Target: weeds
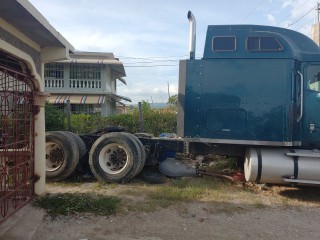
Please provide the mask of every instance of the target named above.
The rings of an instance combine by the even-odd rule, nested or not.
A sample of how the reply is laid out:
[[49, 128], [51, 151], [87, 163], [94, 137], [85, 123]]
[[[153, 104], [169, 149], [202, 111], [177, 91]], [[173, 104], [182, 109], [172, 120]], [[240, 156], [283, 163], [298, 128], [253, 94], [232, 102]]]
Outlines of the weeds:
[[[318, 189], [299, 189], [295, 188], [274, 186], [262, 189], [256, 186], [249, 186], [244, 189], [242, 185], [235, 185], [223, 180], [206, 177], [199, 178], [188, 178], [168, 179], [167, 184], [157, 185], [147, 184], [138, 180], [125, 185], [111, 184], [106, 184], [98, 182], [88, 184], [84, 183], [74, 185], [70, 184], [66, 189], [74, 193], [60, 194], [49, 194], [39, 198], [35, 201], [35, 205], [46, 209], [48, 213], [52, 215], [61, 214], [72, 214], [78, 212], [85, 212], [106, 215], [121, 211], [153, 212], [160, 208], [174, 207], [183, 211], [183, 207], [191, 203], [206, 203], [210, 211], [227, 214], [244, 212], [254, 209], [264, 209], [270, 205], [287, 207], [294, 206], [313, 206], [320, 207], [319, 200], [320, 198]], [[46, 188], [50, 191], [51, 185], [56, 191], [56, 187], [61, 184], [61, 189], [65, 190], [65, 183], [49, 183]], [[86, 194], [75, 193], [75, 191], [79, 191], [79, 187], [83, 188], [82, 192], [86, 191]], [[101, 195], [102, 193], [110, 196]]]
[[109, 197], [101, 195], [87, 194], [67, 193], [62, 194], [47, 194], [41, 197], [38, 197], [33, 203], [34, 206], [42, 208], [46, 210], [48, 214], [53, 215], [57, 215], [59, 214], [64, 215], [68, 215], [73, 214], [78, 212], [82, 213], [86, 212], [101, 215], [109, 215], [115, 213], [119, 209], [120, 205], [120, 199], [115, 197]]

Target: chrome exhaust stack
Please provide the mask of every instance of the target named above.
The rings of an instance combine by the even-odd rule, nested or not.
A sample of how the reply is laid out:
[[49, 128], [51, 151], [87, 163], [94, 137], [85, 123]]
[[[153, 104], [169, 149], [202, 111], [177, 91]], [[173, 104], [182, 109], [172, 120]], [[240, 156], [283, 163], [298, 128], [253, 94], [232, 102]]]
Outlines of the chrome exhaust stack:
[[190, 59], [195, 59], [195, 55], [196, 37], [196, 21], [194, 16], [191, 11], [188, 11], [188, 15], [187, 16], [189, 20], [190, 31], [189, 32], [189, 47]]

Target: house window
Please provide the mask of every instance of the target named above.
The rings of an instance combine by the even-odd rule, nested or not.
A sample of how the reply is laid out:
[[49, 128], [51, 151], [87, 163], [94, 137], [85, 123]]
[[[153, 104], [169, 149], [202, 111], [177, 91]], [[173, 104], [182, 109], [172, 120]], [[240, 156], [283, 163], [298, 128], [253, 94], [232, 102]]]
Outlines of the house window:
[[44, 77], [47, 79], [51, 78], [52, 79], [63, 79], [64, 77], [64, 65], [61, 63], [47, 63], [46, 65], [45, 63], [44, 73]]
[[94, 105], [92, 104], [71, 104], [71, 109], [72, 113], [77, 114], [83, 113], [92, 114], [94, 113]]
[[70, 79], [87, 79], [100, 80], [101, 78], [101, 65], [91, 64], [81, 64], [73, 63], [75, 64], [70, 64]]
[[281, 51], [283, 50], [283, 46], [281, 44], [276, 38], [272, 37], [248, 37], [247, 40], [247, 46], [246, 46], [248, 51]]
[[236, 49], [236, 38], [232, 36], [226, 36], [220, 37], [220, 36], [218, 37], [213, 37], [212, 42], [212, 49], [215, 51], [235, 51]]

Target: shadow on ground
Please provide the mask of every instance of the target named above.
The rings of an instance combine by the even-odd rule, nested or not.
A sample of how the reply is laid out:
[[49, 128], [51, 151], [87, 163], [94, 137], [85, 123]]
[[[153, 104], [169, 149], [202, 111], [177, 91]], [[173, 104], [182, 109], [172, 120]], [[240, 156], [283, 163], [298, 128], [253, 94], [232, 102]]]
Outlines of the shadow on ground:
[[291, 188], [285, 189], [279, 192], [280, 195], [288, 198], [306, 202], [314, 202], [319, 203], [320, 201], [320, 188], [318, 187], [300, 187], [296, 188]]

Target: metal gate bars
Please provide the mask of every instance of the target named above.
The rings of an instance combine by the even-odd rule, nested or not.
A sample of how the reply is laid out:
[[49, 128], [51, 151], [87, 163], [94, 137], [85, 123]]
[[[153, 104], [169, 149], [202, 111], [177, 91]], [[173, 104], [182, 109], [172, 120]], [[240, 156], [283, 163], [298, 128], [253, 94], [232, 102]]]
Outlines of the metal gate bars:
[[0, 65], [0, 114], [1, 118], [0, 123], [0, 223], [32, 199], [34, 195], [34, 183], [32, 177], [34, 174], [34, 116], [33, 112], [34, 106], [34, 99], [32, 89], [32, 84], [31, 77], [18, 70], [13, 70], [5, 66]]

